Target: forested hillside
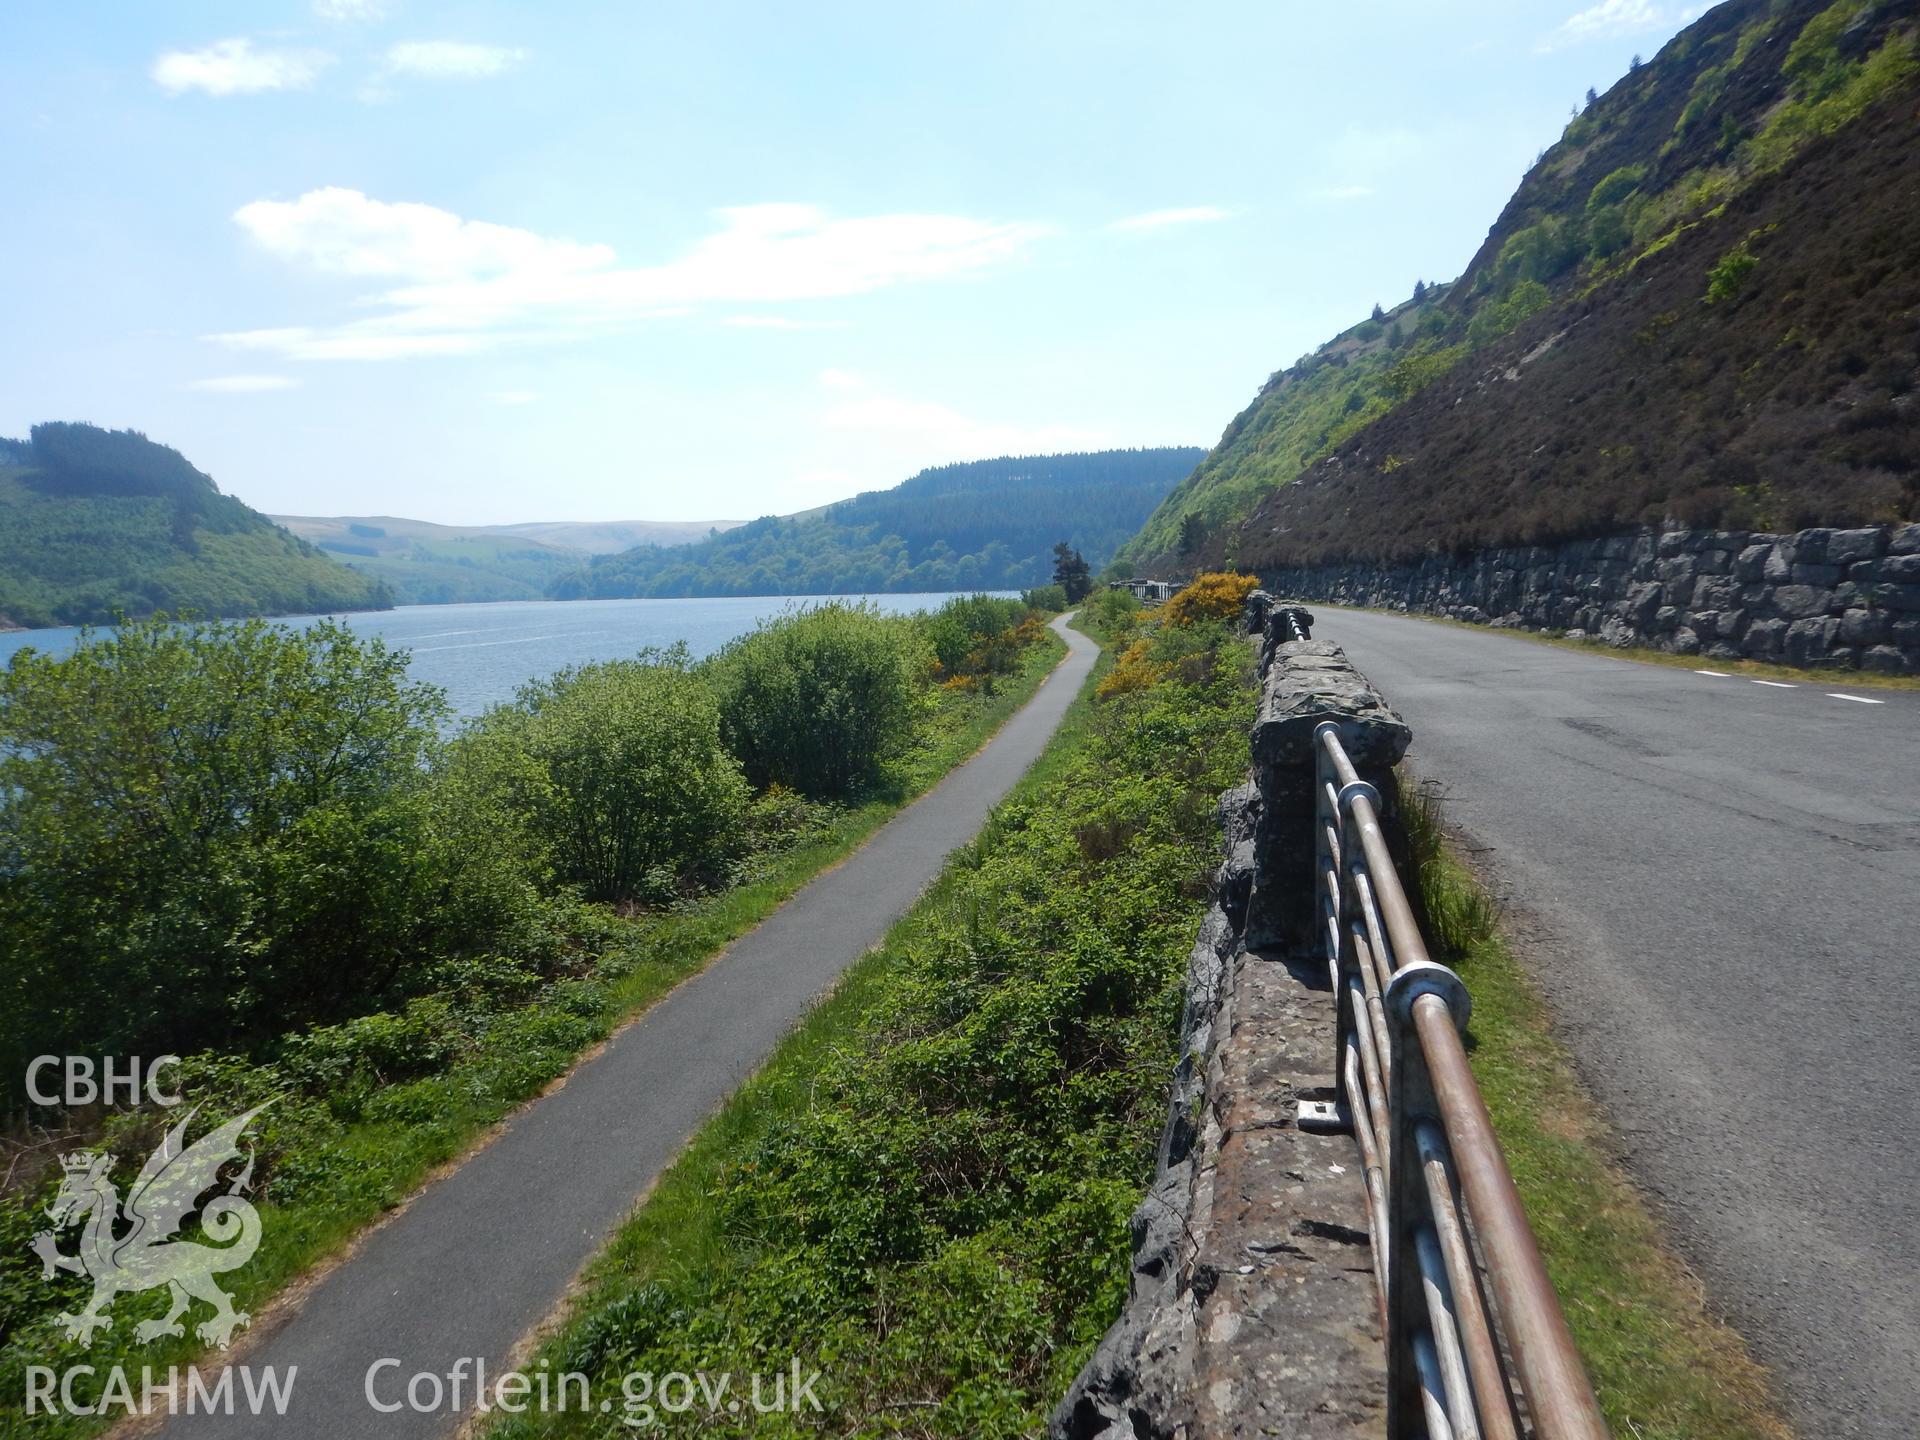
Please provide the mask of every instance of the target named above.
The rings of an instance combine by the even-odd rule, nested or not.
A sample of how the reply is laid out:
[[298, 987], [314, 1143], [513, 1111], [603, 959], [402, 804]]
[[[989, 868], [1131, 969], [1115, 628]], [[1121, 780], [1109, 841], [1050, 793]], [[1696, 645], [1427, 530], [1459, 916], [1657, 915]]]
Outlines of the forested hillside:
[[264, 615], [384, 608], [393, 602], [384, 585], [336, 563], [218, 488], [176, 451], [133, 431], [110, 431], [86, 424], [49, 423], [33, 427], [30, 441], [0, 441], [0, 623], [28, 626], [109, 622], [159, 611], [217, 616]]
[[557, 581], [550, 591], [557, 598], [714, 595], [832, 594], [1026, 588], [1051, 579], [1053, 544], [1066, 539], [1096, 568], [1105, 562], [1203, 452], [1190, 447], [999, 459], [927, 469], [891, 490], [868, 492], [821, 511], [793, 517], [767, 517], [687, 547], [645, 546], [594, 561]]
[[1914, 130], [1920, 93], [1914, 6], [1865, 0], [1728, 0], [1582, 110], [1526, 177], [1458, 284], [1430, 288], [1352, 329], [1275, 377], [1123, 552], [1143, 568], [1179, 569], [1226, 559], [1249, 569], [1552, 540], [1652, 523], [1766, 529], [1913, 518], [1919, 511], [1920, 416], [1913, 403], [1920, 282], [1912, 241], [1920, 174]]
[[556, 578], [589, 563], [591, 555], [616, 553], [638, 544], [683, 545], [706, 537], [711, 530], [734, 528], [735, 521], [653, 522], [543, 522], [482, 526], [447, 525], [386, 515], [325, 517], [275, 515], [270, 519], [355, 569], [386, 583], [400, 605], [541, 599]]

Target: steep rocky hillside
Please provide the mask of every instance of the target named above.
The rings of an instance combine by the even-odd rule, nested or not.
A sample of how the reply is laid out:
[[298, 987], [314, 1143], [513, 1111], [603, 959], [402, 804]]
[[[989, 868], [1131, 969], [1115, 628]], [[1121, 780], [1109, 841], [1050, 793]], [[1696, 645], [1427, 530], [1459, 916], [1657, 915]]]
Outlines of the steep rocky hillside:
[[1227, 561], [1258, 568], [1339, 559], [1388, 559], [1509, 542], [1535, 542], [1662, 522], [1765, 530], [1910, 518], [1916, 514], [1920, 416], [1915, 407], [1920, 147], [1913, 144], [1920, 97], [1915, 4], [1867, 0], [1733, 0], [1714, 9], [1580, 115], [1528, 175], [1461, 279], [1363, 324], [1276, 376], [1124, 553], [1143, 568]]

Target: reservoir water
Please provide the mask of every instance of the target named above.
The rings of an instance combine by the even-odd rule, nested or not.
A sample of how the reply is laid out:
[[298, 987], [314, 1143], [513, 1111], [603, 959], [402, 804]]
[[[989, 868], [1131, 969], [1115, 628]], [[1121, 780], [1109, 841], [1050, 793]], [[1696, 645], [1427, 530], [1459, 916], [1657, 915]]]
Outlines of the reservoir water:
[[[797, 606], [839, 600], [869, 600], [891, 614], [933, 609], [953, 597], [946, 593], [827, 597], [740, 597], [511, 602], [401, 607], [340, 617], [355, 631], [410, 651], [413, 677], [441, 687], [458, 715], [471, 715], [511, 698], [520, 685], [571, 665], [628, 657], [645, 648], [685, 640], [696, 658], [710, 654], [765, 619]], [[80, 630], [67, 627], [0, 633], [0, 664], [25, 645], [58, 654], [71, 647]], [[320, 617], [280, 617], [275, 623], [305, 625]]]

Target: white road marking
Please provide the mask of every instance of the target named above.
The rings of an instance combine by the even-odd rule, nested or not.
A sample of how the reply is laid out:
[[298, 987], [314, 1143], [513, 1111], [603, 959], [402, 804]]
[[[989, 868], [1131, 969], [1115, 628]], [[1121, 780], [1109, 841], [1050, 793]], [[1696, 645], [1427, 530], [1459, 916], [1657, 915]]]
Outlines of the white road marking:
[[1777, 682], [1765, 680], [1755, 680], [1751, 683], [1774, 688], [1798, 688], [1796, 685], [1784, 682]]
[[1701, 675], [1719, 678], [1731, 678], [1728, 672], [1720, 672], [1707, 669], [1699, 669], [1694, 672]]
[[1828, 692], [1828, 698], [1832, 698], [1866, 704], [1874, 705], [1885, 704], [1883, 700], [1834, 692]]

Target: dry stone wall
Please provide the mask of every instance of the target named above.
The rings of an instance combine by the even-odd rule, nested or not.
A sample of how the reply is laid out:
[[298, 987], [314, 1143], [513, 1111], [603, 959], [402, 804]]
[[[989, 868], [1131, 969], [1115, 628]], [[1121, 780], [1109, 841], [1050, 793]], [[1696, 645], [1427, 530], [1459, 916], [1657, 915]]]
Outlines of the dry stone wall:
[[1642, 645], [1714, 659], [1755, 659], [1799, 665], [1855, 668], [1890, 674], [1920, 674], [1920, 524], [1849, 529], [1807, 529], [1792, 534], [1669, 530], [1483, 551], [1463, 557], [1433, 556], [1414, 564], [1353, 563], [1279, 570], [1262, 577], [1269, 589], [1303, 598], [1350, 605], [1416, 611], [1502, 627], [1558, 630], [1621, 645]]
[[1261, 702], [1253, 734], [1253, 781], [1221, 799], [1226, 854], [1189, 962], [1179, 1064], [1172, 1080], [1155, 1181], [1132, 1221], [1133, 1264], [1127, 1305], [1052, 1416], [1052, 1440], [1246, 1440], [1280, 1434], [1300, 1440], [1377, 1440], [1384, 1434], [1385, 1374], [1362, 1173], [1352, 1138], [1304, 1131], [1294, 1121], [1300, 1100], [1332, 1098], [1336, 1009], [1313, 921], [1313, 729], [1333, 720], [1363, 773], [1391, 796], [1391, 767], [1407, 746], [1408, 730], [1334, 646], [1297, 638], [1288, 618], [1310, 625], [1308, 612], [1258, 593], [1248, 602], [1247, 627], [1260, 636]]

